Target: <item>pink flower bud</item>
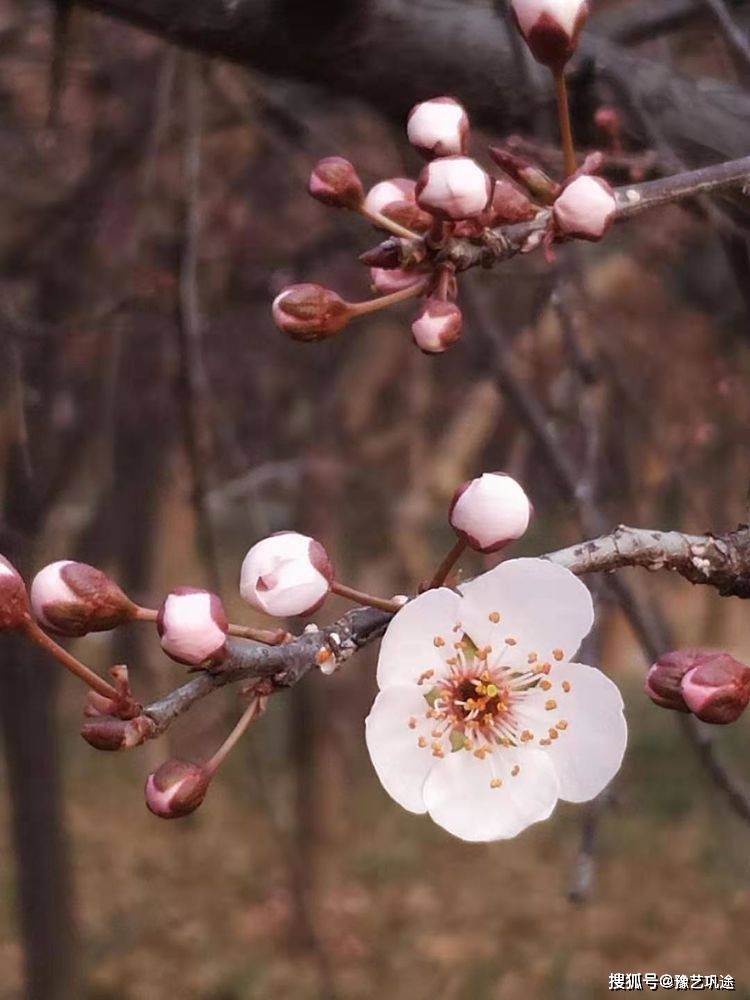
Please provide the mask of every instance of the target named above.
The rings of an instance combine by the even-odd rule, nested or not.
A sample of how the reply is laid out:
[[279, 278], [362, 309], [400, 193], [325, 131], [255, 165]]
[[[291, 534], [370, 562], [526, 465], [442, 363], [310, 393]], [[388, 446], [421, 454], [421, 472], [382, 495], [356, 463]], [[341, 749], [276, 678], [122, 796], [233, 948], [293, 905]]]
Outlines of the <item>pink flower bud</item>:
[[686, 672], [681, 681], [682, 694], [688, 709], [704, 722], [722, 725], [733, 723], [741, 716], [750, 702], [750, 668], [735, 659], [727, 653], [704, 653], [695, 667]]
[[371, 213], [382, 213], [385, 207], [392, 203], [405, 200], [415, 203], [415, 196], [416, 182], [407, 178], [393, 178], [376, 183], [370, 190], [365, 198], [364, 209]]
[[466, 152], [469, 130], [469, 119], [463, 106], [452, 97], [439, 97], [418, 104], [412, 108], [408, 118], [407, 133], [410, 143], [424, 156], [429, 159], [457, 155], [462, 155]]
[[561, 185], [555, 181], [539, 167], [530, 161], [502, 147], [492, 145], [488, 151], [493, 160], [507, 173], [509, 177], [521, 184], [536, 200], [546, 204], [552, 204], [562, 190]]
[[517, 24], [532, 54], [537, 61], [555, 71], [560, 71], [575, 52], [579, 34], [585, 23], [589, 13], [587, 0], [511, 0], [511, 5]]
[[272, 307], [273, 318], [277, 326], [295, 340], [307, 342], [317, 341], [329, 338], [342, 330], [350, 320], [352, 315], [349, 305], [333, 291], [317, 284], [305, 283], [287, 287], [276, 298]]
[[594, 241], [600, 240], [606, 233], [616, 218], [617, 206], [613, 190], [607, 182], [600, 178], [589, 176], [580, 176], [567, 186], [554, 203], [553, 211], [555, 223], [559, 232], [565, 236]]
[[353, 165], [342, 157], [334, 156], [320, 160], [312, 171], [309, 181], [308, 190], [312, 197], [331, 207], [338, 207], [354, 210], [359, 209], [364, 200], [364, 190], [360, 179]]
[[275, 534], [258, 542], [249, 550], [242, 564], [240, 583], [240, 592], [244, 600], [254, 607], [270, 615], [281, 618], [312, 613], [322, 604], [328, 594], [333, 576], [333, 568], [323, 546], [312, 538], [293, 532], [286, 531]]
[[202, 804], [210, 783], [211, 775], [205, 767], [195, 763], [178, 759], [171, 759], [163, 764], [147, 778], [145, 789], [146, 805], [151, 812], [160, 818], [169, 819], [183, 817], [193, 812]]
[[20, 574], [12, 564], [4, 557], [0, 555], [0, 632], [19, 629], [30, 616], [29, 601], [24, 581]]
[[459, 340], [462, 334], [462, 312], [455, 303], [430, 298], [425, 301], [412, 324], [412, 332], [415, 343], [424, 353], [431, 354], [442, 353]]
[[218, 596], [208, 591], [189, 587], [179, 587], [169, 593], [162, 604], [158, 614], [157, 627], [163, 650], [177, 662], [192, 666], [207, 665], [220, 661], [224, 657], [228, 622], [222, 602]]
[[435, 160], [427, 165], [421, 173], [417, 186], [417, 201], [420, 207], [444, 219], [459, 220], [480, 215], [487, 208], [492, 192], [491, 179], [472, 158], [457, 156]]
[[400, 291], [415, 284], [424, 279], [424, 273], [417, 272], [411, 269], [407, 270], [399, 269], [385, 269], [373, 267], [370, 272], [373, 288], [382, 295]]
[[47, 565], [33, 579], [30, 591], [31, 604], [35, 617], [46, 628], [66, 636], [82, 636], [92, 632], [107, 631], [135, 618], [136, 607], [111, 578], [98, 569], [87, 564], [66, 560]]
[[505, 473], [487, 473], [460, 486], [454, 495], [449, 512], [449, 520], [456, 533], [467, 542], [470, 547], [485, 554], [496, 552], [523, 536], [529, 525], [533, 510], [531, 503], [521, 486], [511, 477]]
[[699, 650], [679, 650], [664, 654], [650, 669], [645, 680], [645, 691], [654, 703], [661, 707], [685, 713], [689, 712], [682, 695], [681, 684], [683, 676], [698, 663], [703, 653]]

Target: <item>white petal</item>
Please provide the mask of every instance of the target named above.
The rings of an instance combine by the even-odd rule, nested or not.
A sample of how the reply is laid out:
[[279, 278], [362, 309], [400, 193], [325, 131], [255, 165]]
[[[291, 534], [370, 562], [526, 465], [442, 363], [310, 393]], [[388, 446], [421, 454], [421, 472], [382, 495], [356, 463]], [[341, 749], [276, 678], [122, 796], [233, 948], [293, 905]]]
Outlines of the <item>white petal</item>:
[[[395, 617], [389, 626], [381, 644], [377, 672], [377, 679], [380, 689], [393, 684], [415, 684], [423, 673], [431, 669], [444, 671], [444, 658], [439, 649], [447, 650], [457, 637], [451, 630], [460, 619], [459, 610], [463, 602], [456, 592], [445, 588], [428, 591], [408, 603]], [[434, 644], [437, 637], [442, 638], [446, 645], [440, 648]]]
[[[532, 824], [548, 818], [554, 809], [558, 796], [557, 778], [549, 757], [535, 749], [500, 749], [481, 761], [468, 751], [459, 751], [439, 760], [430, 772], [423, 789], [424, 801], [431, 818], [450, 833], [467, 841], [481, 842], [512, 838]], [[492, 782], [502, 781], [501, 787], [493, 787]], [[519, 769], [515, 776], [512, 772], [516, 765]]]
[[[422, 794], [425, 779], [436, 761], [429, 747], [418, 747], [419, 734], [427, 729], [425, 713], [428, 706], [419, 687], [393, 685], [378, 694], [366, 722], [366, 740], [372, 763], [383, 786], [390, 796], [405, 809], [420, 814], [426, 811]], [[410, 718], [417, 720], [417, 729], [411, 729], [409, 725]]]
[[[571, 659], [593, 625], [594, 613], [592, 598], [584, 584], [566, 568], [542, 559], [517, 559], [505, 562], [459, 588], [464, 598], [460, 613], [466, 631], [478, 646], [491, 646], [496, 655], [503, 649], [505, 637], [510, 637], [517, 642], [504, 653], [503, 663], [520, 666], [526, 664], [530, 653], [536, 653], [542, 662], [553, 659]], [[495, 625], [489, 616], [500, 614], [500, 621]]]
[[[601, 792], [619, 771], [627, 744], [627, 725], [623, 713], [623, 702], [619, 689], [606, 675], [596, 668], [581, 664], [555, 663], [548, 678], [552, 685], [545, 693], [540, 692], [526, 710], [519, 713], [523, 725], [529, 727], [537, 739], [547, 737], [549, 728], [555, 728], [561, 720], [565, 727], [546, 749], [556, 770], [560, 786], [560, 799], [571, 802], [587, 802]], [[554, 703], [554, 711], [544, 708]]]

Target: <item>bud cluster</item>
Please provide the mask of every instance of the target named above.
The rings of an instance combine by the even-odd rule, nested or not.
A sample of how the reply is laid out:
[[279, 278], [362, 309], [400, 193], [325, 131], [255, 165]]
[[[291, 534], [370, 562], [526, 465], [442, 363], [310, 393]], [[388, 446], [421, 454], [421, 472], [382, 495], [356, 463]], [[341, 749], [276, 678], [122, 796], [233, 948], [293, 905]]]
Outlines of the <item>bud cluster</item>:
[[[418, 103], [409, 113], [406, 131], [410, 143], [426, 162], [418, 178], [395, 177], [377, 182], [367, 192], [353, 164], [338, 155], [322, 159], [311, 172], [308, 193], [327, 206], [356, 212], [393, 237], [359, 259], [370, 268], [370, 284], [380, 298], [348, 303], [333, 290], [309, 282], [285, 287], [274, 301], [272, 311], [276, 325], [296, 341], [319, 341], [335, 336], [355, 318], [412, 298], [423, 298], [412, 324], [412, 338], [425, 354], [443, 353], [460, 339], [463, 327], [461, 311], [457, 303], [458, 282], [450, 252], [451, 241], [463, 239], [491, 245], [498, 242], [492, 228], [530, 222], [545, 212], [546, 243], [573, 238], [595, 241], [603, 237], [617, 215], [615, 197], [607, 182], [593, 176], [602, 161], [589, 159], [579, 170], [574, 165], [565, 184], [551, 178], [542, 168], [501, 146], [490, 146], [489, 153], [504, 175], [492, 176], [469, 154], [470, 126], [468, 113], [456, 97], [442, 96]], [[571, 57], [589, 8], [583, 0], [513, 0], [512, 6], [519, 28], [536, 58], [557, 73]]]

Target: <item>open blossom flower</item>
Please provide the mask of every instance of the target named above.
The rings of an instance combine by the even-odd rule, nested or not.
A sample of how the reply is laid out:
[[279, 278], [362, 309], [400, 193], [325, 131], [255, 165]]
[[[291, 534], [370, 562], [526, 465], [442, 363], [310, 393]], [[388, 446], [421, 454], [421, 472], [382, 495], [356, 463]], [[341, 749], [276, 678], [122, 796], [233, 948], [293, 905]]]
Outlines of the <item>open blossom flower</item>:
[[228, 623], [222, 602], [217, 595], [205, 590], [188, 587], [179, 587], [169, 593], [162, 604], [157, 619], [157, 627], [162, 647], [167, 654], [178, 662], [193, 666], [223, 658], [228, 627]]
[[483, 214], [490, 201], [493, 188], [489, 176], [473, 159], [463, 156], [453, 156], [432, 161], [423, 170], [417, 185], [417, 203], [425, 210], [447, 220], [463, 220]]
[[606, 233], [616, 218], [617, 206], [614, 194], [609, 184], [601, 178], [585, 175], [576, 179], [566, 187], [554, 203], [553, 213], [557, 228], [564, 235], [592, 241], [599, 241]]
[[574, 53], [579, 35], [588, 16], [589, 6], [586, 0], [511, 0], [511, 6], [520, 30], [532, 54], [537, 61], [553, 70], [560, 70]]
[[525, 534], [531, 519], [533, 508], [524, 490], [516, 480], [504, 473], [494, 472], [485, 474], [461, 485], [455, 493], [451, 504], [449, 516], [450, 523], [459, 536], [463, 538], [470, 547], [485, 554], [499, 551], [511, 542], [519, 539]]
[[333, 568], [323, 546], [310, 537], [290, 531], [278, 533], [260, 541], [249, 550], [242, 564], [240, 586], [241, 596], [250, 604], [259, 610], [278, 618], [313, 613], [322, 603], [328, 594], [333, 576]]
[[472, 842], [512, 838], [532, 824], [550, 817], [557, 801], [584, 802], [596, 797], [619, 770], [628, 737], [622, 699], [616, 686], [600, 670], [570, 661], [595, 620], [589, 590], [567, 569], [542, 559], [510, 560], [454, 591], [444, 588], [428, 591], [410, 602], [395, 616], [382, 642], [377, 675], [380, 690], [366, 723], [367, 746], [377, 773], [387, 792], [405, 809], [429, 816], [453, 835]]
[[425, 158], [441, 157], [465, 154], [469, 131], [469, 120], [466, 111], [458, 101], [451, 97], [439, 97], [417, 104], [411, 111], [408, 118], [407, 131], [409, 141]]

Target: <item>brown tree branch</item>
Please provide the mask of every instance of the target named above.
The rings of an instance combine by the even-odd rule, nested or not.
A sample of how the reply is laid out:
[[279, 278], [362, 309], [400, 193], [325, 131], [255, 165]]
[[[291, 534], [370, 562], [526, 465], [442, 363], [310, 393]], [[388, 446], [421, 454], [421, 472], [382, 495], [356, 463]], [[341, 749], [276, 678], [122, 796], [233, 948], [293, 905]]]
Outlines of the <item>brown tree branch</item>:
[[[423, 239], [411, 240], [392, 237], [380, 244], [372, 253], [397, 253], [402, 266], [408, 266], [410, 262], [432, 256], [436, 262], [451, 262], [459, 272], [478, 266], [488, 268], [539, 247], [551, 220], [551, 210], [546, 209], [530, 221], [488, 229], [480, 239], [451, 238], [438, 249], [430, 250]], [[750, 156], [741, 159], [636, 184], [616, 188], [617, 221], [624, 221], [652, 209], [732, 188], [745, 189], [750, 183]]]

